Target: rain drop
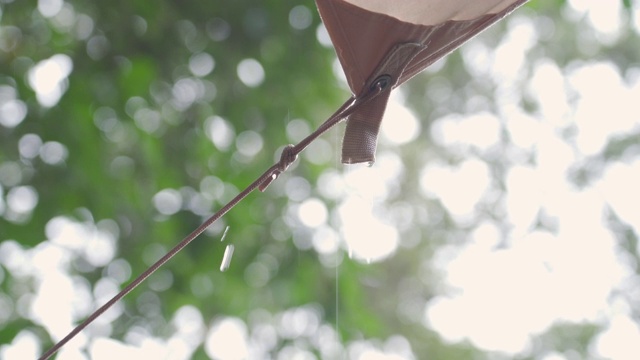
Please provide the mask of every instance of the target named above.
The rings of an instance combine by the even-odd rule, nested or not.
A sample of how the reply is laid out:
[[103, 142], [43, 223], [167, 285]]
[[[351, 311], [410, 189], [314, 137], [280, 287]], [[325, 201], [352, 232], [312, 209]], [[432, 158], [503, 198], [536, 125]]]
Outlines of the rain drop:
[[221, 242], [224, 241], [225, 238], [229, 229], [229, 225], [228, 227], [227, 225], [220, 240]]
[[232, 255], [233, 255], [234, 250], [234, 246], [232, 245], [227, 245], [226, 249], [225, 250], [222, 262], [220, 267], [220, 271], [222, 272], [226, 271], [229, 267]]

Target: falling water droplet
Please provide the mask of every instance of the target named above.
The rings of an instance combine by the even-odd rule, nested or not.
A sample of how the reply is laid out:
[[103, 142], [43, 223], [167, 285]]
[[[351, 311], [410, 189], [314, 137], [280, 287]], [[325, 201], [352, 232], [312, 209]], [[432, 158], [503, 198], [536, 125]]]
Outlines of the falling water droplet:
[[232, 245], [227, 245], [224, 254], [222, 262], [220, 267], [220, 271], [222, 272], [226, 271], [229, 267], [232, 255], [233, 255], [234, 250], [234, 246]]
[[224, 231], [222, 236], [220, 240], [221, 242], [224, 241], [225, 238], [229, 229], [229, 226], [227, 226]]
[[366, 163], [366, 166], [370, 168], [374, 165], [374, 161], [370, 161]]

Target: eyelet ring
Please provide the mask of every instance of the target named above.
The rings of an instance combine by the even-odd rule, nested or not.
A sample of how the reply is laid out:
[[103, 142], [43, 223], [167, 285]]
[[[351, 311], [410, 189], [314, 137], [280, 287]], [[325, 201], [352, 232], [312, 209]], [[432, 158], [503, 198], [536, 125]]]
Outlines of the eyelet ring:
[[380, 76], [374, 81], [370, 87], [370, 90], [376, 90], [377, 88], [381, 91], [385, 90], [387, 88], [391, 85], [392, 81], [392, 79], [390, 75], [386, 74]]

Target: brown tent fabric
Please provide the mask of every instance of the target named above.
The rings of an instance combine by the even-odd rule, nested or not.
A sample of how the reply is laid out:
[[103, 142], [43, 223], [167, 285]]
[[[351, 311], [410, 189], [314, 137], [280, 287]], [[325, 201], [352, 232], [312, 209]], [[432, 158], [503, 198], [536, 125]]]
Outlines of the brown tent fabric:
[[[486, 28], [502, 18], [527, 1], [523, 0], [316, 0], [317, 7], [333, 43], [350, 87], [356, 98], [367, 92], [381, 74], [391, 75], [392, 88], [397, 87]], [[343, 142], [342, 161], [348, 163], [374, 162], [378, 131], [389, 94], [377, 96], [367, 108], [350, 116]], [[398, 57], [392, 62], [384, 62], [399, 44], [414, 44], [413, 51], [408, 51], [405, 58]]]

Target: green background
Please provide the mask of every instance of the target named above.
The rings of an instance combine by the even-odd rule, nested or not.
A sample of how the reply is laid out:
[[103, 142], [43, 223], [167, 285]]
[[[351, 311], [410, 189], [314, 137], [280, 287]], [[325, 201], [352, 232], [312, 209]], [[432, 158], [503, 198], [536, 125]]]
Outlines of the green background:
[[[46, 225], [56, 216], [115, 234], [117, 244], [114, 258], [130, 269], [131, 279], [143, 271], [158, 254], [168, 250], [216, 209], [273, 163], [280, 147], [293, 141], [287, 135], [287, 125], [294, 119], [302, 119], [313, 130], [350, 96], [344, 84], [334, 76], [335, 53], [316, 39], [320, 20], [312, 1], [267, 0], [263, 1], [69, 1], [64, 2], [64, 10], [73, 12], [75, 21], [44, 17], [30, 1], [0, 1], [3, 49], [0, 53], [0, 85], [11, 87], [26, 107], [26, 118], [16, 127], [0, 126], [0, 164], [9, 164], [0, 176], [0, 196], [7, 196], [13, 187], [30, 186], [38, 193], [37, 207], [24, 216], [12, 217], [5, 204], [0, 216], [0, 242], [15, 242], [26, 252], [47, 240]], [[472, 76], [465, 67], [460, 52], [454, 52], [437, 72], [418, 75], [402, 89], [423, 128], [417, 139], [392, 150], [401, 156], [406, 169], [386, 207], [407, 206], [415, 211], [414, 224], [398, 231], [401, 239], [418, 239], [413, 246], [401, 246], [389, 260], [368, 264], [347, 258], [347, 249], [340, 249], [338, 269], [323, 264], [315, 250], [295, 245], [309, 242], [314, 233], [291, 216], [300, 201], [289, 198], [285, 185], [292, 177], [303, 177], [310, 185], [309, 195], [321, 199], [329, 209], [331, 225], [340, 226], [335, 214], [336, 199], [325, 197], [317, 180], [326, 171], [345, 172], [339, 161], [340, 127], [323, 137], [331, 146], [328, 161], [312, 162], [303, 157], [265, 192], [252, 194], [211, 229], [164, 266], [159, 272], [124, 299], [125, 312], [113, 321], [108, 336], [122, 340], [130, 329], [139, 326], [155, 337], [168, 337], [174, 332], [170, 320], [178, 309], [188, 304], [198, 309], [207, 325], [224, 315], [242, 318], [252, 332], [251, 314], [260, 308], [273, 315], [302, 306], [313, 306], [322, 323], [337, 329], [343, 346], [364, 339], [379, 344], [397, 333], [408, 340], [417, 359], [491, 359], [502, 355], [476, 349], [468, 342], [448, 343], [422, 323], [422, 304], [439, 292], [437, 275], [425, 267], [438, 247], [462, 233], [436, 200], [418, 197], [420, 164], [439, 156], [453, 163], [460, 161], [429, 140], [429, 122], [447, 112], [471, 113], [474, 107], [465, 105], [471, 97], [481, 96], [489, 109], [495, 108], [495, 82]], [[552, 59], [561, 69], [576, 60], [610, 59], [624, 72], [638, 62], [638, 35], [631, 30], [615, 43], [598, 43], [598, 37], [591, 37], [597, 52], [576, 42], [576, 33], [592, 31], [584, 18], [568, 18], [564, 1], [533, 1], [517, 12], [541, 25], [553, 22], [554, 36], [542, 37], [528, 53], [522, 78], [526, 79], [537, 59]], [[0, 287], [8, 315], [0, 323], [0, 344], [8, 344], [25, 328], [39, 336], [43, 350], [53, 343], [47, 331], [18, 307], [25, 294], [33, 294], [38, 284], [32, 276], [13, 273], [2, 260]], [[40, 105], [28, 80], [29, 68], [56, 54], [65, 54], [74, 62], [59, 103], [49, 108]], [[534, 348], [518, 359], [537, 359], [550, 350], [586, 354], [599, 325], [588, 324], [559, 324], [537, 338]], [[65, 159], [55, 164], [21, 154], [19, 141], [27, 134], [35, 134], [44, 142], [58, 142], [67, 150]], [[109, 266], [92, 266], [80, 252], [72, 252], [67, 274], [92, 287], [109, 275]], [[235, 71], [240, 60], [257, 59], [265, 71], [264, 81], [257, 87], [247, 87]], [[152, 197], [165, 188], [177, 190], [184, 200], [181, 209], [171, 216], [159, 214]], [[228, 148], [216, 147], [207, 134], [207, 118], [222, 117], [233, 129]], [[259, 152], [250, 158], [239, 153], [233, 137], [250, 130], [259, 133], [264, 143]], [[200, 52], [209, 54], [216, 63], [212, 72], [201, 78], [193, 74], [188, 63]], [[292, 28], [289, 18], [292, 7], [304, 5], [311, 15], [311, 25], [303, 29]], [[501, 22], [472, 41], [495, 47], [507, 27]], [[176, 101], [181, 80], [202, 91], [185, 104]], [[638, 140], [630, 137], [611, 144], [606, 155], [613, 159]], [[428, 90], [445, 80], [455, 94], [447, 99], [434, 99]], [[217, 271], [227, 243], [235, 244], [235, 253], [228, 272]], [[278, 336], [270, 356], [274, 357], [289, 345], [307, 342]], [[135, 110], [148, 109], [154, 118], [153, 131], [146, 131]], [[269, 270], [267, 283], [252, 284], [250, 269]], [[500, 155], [486, 158], [497, 176], [505, 169]], [[515, 102], [534, 112], [537, 104], [517, 93]], [[80, 14], [93, 25], [88, 32], [81, 27]], [[200, 200], [209, 191], [203, 206], [189, 205], [189, 199]], [[201, 345], [192, 357], [208, 358]], [[224, 242], [218, 241], [226, 225], [230, 229]], [[203, 180], [209, 176], [212, 186], [203, 190]], [[626, 14], [638, 10], [625, 1]], [[307, 343], [309, 351], [319, 357], [319, 351]]]

